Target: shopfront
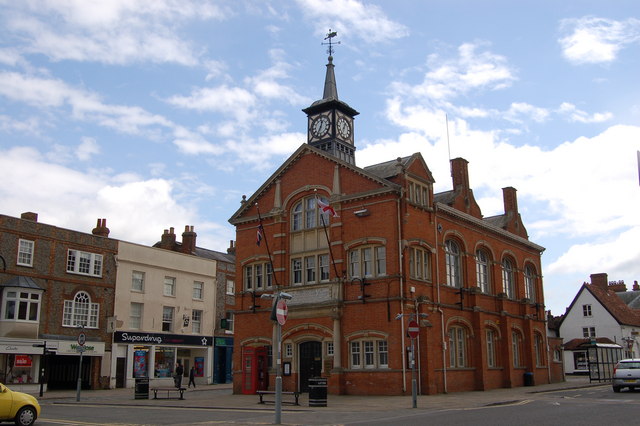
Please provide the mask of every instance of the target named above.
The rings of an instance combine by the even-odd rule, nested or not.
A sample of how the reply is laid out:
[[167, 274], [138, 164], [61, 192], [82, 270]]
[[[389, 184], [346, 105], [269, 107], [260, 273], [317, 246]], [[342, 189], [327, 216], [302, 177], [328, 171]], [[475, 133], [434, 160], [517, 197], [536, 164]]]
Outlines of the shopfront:
[[191, 367], [195, 367], [195, 379], [197, 384], [211, 384], [213, 380], [213, 336], [184, 335], [119, 331], [114, 334], [114, 354], [111, 371], [116, 372], [112, 380], [114, 386], [131, 388], [135, 386], [135, 378], [146, 377], [150, 378], [150, 386], [172, 386], [176, 365], [179, 362], [184, 368], [184, 376], [188, 378]]
[[0, 340], [0, 382], [8, 385], [17, 384], [34, 384], [39, 383], [39, 373], [40, 359], [44, 349], [34, 346], [41, 342], [35, 340], [21, 339], [10, 339], [4, 338]]

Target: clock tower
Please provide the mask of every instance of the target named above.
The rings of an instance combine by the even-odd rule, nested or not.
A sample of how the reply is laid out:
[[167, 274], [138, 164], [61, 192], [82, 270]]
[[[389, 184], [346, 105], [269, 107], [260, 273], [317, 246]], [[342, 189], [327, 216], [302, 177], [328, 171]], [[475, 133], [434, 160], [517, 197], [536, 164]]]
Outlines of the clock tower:
[[329, 54], [325, 80], [323, 98], [316, 101], [310, 106], [302, 110], [307, 114], [308, 122], [308, 128], [307, 139], [309, 144], [326, 152], [350, 164], [355, 164], [354, 125], [354, 117], [360, 113], [338, 98], [332, 55], [333, 51], [331, 39], [337, 34], [331, 31], [325, 39], [329, 39]]

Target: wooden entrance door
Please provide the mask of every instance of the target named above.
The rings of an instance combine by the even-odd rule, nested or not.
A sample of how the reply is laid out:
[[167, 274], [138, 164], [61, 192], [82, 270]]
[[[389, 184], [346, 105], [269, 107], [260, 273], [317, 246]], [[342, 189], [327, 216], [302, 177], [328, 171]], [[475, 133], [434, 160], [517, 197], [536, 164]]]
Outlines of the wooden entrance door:
[[299, 387], [301, 392], [308, 392], [309, 388], [309, 378], [321, 377], [322, 365], [322, 342], [310, 341], [299, 344], [300, 357], [299, 362]]

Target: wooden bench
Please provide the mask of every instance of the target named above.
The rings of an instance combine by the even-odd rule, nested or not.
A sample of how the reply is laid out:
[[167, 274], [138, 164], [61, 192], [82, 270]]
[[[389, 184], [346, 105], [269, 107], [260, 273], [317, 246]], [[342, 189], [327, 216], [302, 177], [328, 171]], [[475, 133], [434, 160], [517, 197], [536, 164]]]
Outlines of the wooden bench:
[[155, 387], [157, 388], [152, 388], [152, 390], [154, 394], [154, 399], [161, 399], [159, 398], [158, 397], [158, 392], [167, 392], [167, 396], [166, 399], [172, 398], [171, 397], [171, 392], [179, 392], [179, 399], [183, 400], [184, 398], [183, 394], [186, 389], [187, 388], [181, 387], [180, 388], [174, 387]]
[[[275, 401], [265, 400], [264, 397], [266, 395], [274, 395], [275, 398], [276, 391], [258, 390], [257, 389], [256, 394], [258, 394], [260, 399], [259, 404], [271, 403], [275, 403]], [[294, 391], [283, 391], [280, 393], [284, 396], [285, 395], [290, 395], [295, 398], [295, 402], [289, 401], [282, 401], [283, 404], [286, 403], [298, 406], [299, 404], [299, 400], [300, 392]]]

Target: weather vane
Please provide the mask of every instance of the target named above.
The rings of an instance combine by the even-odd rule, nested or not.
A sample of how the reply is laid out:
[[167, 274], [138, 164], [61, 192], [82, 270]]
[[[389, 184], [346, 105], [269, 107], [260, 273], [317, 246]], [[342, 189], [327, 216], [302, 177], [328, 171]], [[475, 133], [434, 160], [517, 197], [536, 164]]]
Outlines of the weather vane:
[[330, 28], [329, 31], [324, 39], [329, 41], [320, 43], [323, 45], [328, 45], [327, 53], [331, 56], [333, 55], [334, 49], [334, 44], [340, 44], [340, 41], [334, 42], [332, 42], [332, 39], [337, 36], [337, 31], [332, 31]]

